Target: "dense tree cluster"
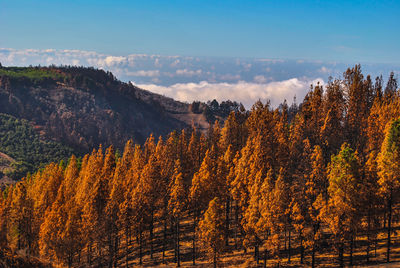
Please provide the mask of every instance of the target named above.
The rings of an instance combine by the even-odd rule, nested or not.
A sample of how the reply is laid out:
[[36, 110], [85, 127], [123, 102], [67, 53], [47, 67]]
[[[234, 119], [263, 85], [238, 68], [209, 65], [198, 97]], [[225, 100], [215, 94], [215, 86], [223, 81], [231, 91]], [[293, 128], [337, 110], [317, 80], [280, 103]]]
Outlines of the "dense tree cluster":
[[[11, 165], [13, 167], [4, 174], [13, 179], [18, 179], [24, 176], [28, 172], [33, 172], [51, 162], [56, 162], [68, 159], [73, 152], [73, 150], [67, 146], [49, 139], [40, 136], [35, 130], [35, 129], [28, 121], [19, 119], [7, 114], [0, 113], [0, 152], [7, 154], [15, 160]], [[4, 175], [0, 172], [0, 178]]]
[[385, 87], [380, 77], [374, 83], [369, 76], [364, 77], [358, 65], [344, 72], [344, 79], [331, 81], [326, 86], [316, 85], [312, 87], [301, 105], [289, 107], [285, 102], [275, 109], [258, 101], [249, 112], [239, 110], [230, 114], [222, 128], [217, 121], [205, 134], [195, 129], [172, 133], [164, 139], [150, 136], [142, 147], [128, 141], [121, 156], [111, 146], [105, 150], [101, 147], [81, 159], [72, 156], [67, 165], [52, 164], [3, 191], [0, 201], [0, 246], [14, 250], [25, 248], [29, 254], [42, 256], [52, 261], [70, 266], [86, 265], [114, 267], [143, 264], [144, 256], [153, 261], [157, 253], [162, 262], [182, 262], [182, 240], [191, 240], [191, 257], [194, 265], [201, 256], [209, 256], [215, 267], [221, 255], [233, 247], [244, 250], [253, 249], [255, 261], [265, 266], [269, 263], [294, 262], [293, 256], [297, 254], [296, 262], [318, 266], [318, 255], [327, 251], [335, 252], [338, 264], [344, 267], [345, 253], [350, 265], [362, 237], [365, 248], [361, 261], [369, 262], [378, 256], [372, 252], [377, 243], [379, 231], [386, 230], [387, 247], [386, 258], [390, 261], [391, 238], [400, 201], [400, 97], [393, 73]]

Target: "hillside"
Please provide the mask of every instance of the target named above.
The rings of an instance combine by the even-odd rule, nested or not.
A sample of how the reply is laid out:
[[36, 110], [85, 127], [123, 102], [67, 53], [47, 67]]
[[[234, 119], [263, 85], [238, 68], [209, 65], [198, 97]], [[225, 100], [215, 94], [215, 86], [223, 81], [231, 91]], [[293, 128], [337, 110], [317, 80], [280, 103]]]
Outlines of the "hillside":
[[3, 185], [11, 183], [12, 181], [8, 174], [14, 170], [12, 164], [15, 160], [13, 159], [9, 156], [1, 152], [0, 153], [0, 187], [1, 189]]
[[223, 120], [231, 110], [240, 108], [237, 103], [225, 102], [220, 105], [214, 102], [208, 104], [202, 103], [186, 104], [136, 87], [129, 83], [124, 83], [118, 80], [109, 72], [92, 68], [74, 67], [53, 67], [0, 67], [0, 109], [1, 117], [0, 150], [23, 163], [18, 165], [13, 177], [21, 177], [28, 171], [32, 171], [43, 163], [48, 163], [50, 159], [58, 161], [73, 153], [80, 155], [88, 152], [101, 144], [105, 146], [113, 145], [121, 149], [127, 140], [131, 139], [136, 143], [142, 143], [152, 133], [156, 136], [165, 135], [172, 131], [194, 126], [201, 130], [207, 129], [210, 122], [218, 118]]
[[121, 146], [126, 140], [131, 139], [141, 143], [151, 132], [157, 136], [167, 133], [173, 129], [180, 129], [187, 126], [187, 123], [176, 119], [172, 116], [172, 112], [179, 113], [186, 113], [188, 105], [168, 100], [159, 96], [154, 99], [152, 94], [147, 94], [143, 91], [133, 86], [119, 81], [110, 73], [98, 70], [86, 68], [3, 68], [0, 72], [0, 112], [30, 121], [41, 135], [54, 139], [70, 146], [79, 151], [86, 151], [100, 144]]
[[5, 154], [0, 153], [0, 180], [3, 174], [4, 175], [9, 178], [16, 179], [23, 177], [28, 172], [32, 172], [46, 164], [55, 161], [66, 160], [74, 151], [69, 147], [58, 142], [40, 137], [39, 133], [35, 131], [32, 125], [27, 121], [23, 119], [19, 119], [7, 114], [0, 114], [0, 151]]

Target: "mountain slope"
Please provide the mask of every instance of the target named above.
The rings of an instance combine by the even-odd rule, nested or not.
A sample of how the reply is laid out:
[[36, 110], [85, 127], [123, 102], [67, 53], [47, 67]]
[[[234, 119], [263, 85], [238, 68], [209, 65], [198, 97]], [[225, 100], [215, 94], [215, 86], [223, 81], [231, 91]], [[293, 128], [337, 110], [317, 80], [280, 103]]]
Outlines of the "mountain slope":
[[208, 127], [204, 115], [191, 113], [189, 105], [140, 89], [132, 85], [118, 81], [111, 73], [91, 68], [69, 67], [30, 67], [26, 68], [16, 67], [2, 67], [0, 71], [0, 113], [8, 114], [31, 122], [35, 130], [48, 139], [52, 139], [72, 147], [77, 151], [85, 152], [100, 144], [121, 147], [129, 138], [141, 144], [147, 136], [152, 133], [156, 136], [164, 135], [175, 129], [180, 129], [190, 126], [193, 121], [202, 127]]
[[[43, 165], [53, 161], [57, 162], [68, 158], [73, 153], [72, 149], [58, 142], [51, 140], [47, 140], [40, 136], [34, 129], [30, 123], [24, 119], [20, 120], [10, 115], [0, 113], [0, 153], [0, 179], [2, 174], [13, 179], [19, 178], [23, 176], [28, 172], [32, 172]], [[1, 167], [1, 163], [4, 163], [3, 168]]]
[[4, 67], [0, 67], [0, 151], [14, 158], [13, 171], [8, 175], [13, 178], [20, 178], [28, 171], [32, 172], [41, 166], [51, 161], [59, 161], [67, 158], [73, 153], [80, 155], [87, 153], [101, 144], [105, 146], [113, 145], [121, 150], [127, 140], [131, 139], [136, 143], [142, 144], [151, 133], [155, 136], [166, 135], [172, 131], [194, 126], [200, 130], [206, 130], [210, 123], [217, 119], [223, 121], [232, 110], [245, 109], [237, 103], [228, 101], [220, 104], [214, 100], [208, 103], [195, 102], [191, 104], [183, 103], [164, 96], [141, 89], [129, 83], [125, 83], [118, 80], [109, 72], [92, 68], [61, 66], [63, 67]]

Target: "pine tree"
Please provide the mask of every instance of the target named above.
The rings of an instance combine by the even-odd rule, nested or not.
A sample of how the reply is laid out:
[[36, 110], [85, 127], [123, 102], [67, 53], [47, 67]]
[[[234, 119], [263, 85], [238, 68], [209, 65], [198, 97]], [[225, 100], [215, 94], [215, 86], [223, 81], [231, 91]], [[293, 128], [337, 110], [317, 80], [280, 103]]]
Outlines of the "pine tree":
[[321, 209], [320, 218], [323, 222], [327, 224], [334, 237], [334, 244], [338, 253], [340, 266], [344, 267], [343, 258], [343, 254], [345, 242], [350, 241], [350, 265], [352, 265], [352, 259], [353, 247], [357, 232], [360, 227], [360, 204], [362, 203], [363, 187], [361, 177], [359, 160], [356, 152], [351, 149], [348, 144], [344, 143], [339, 153], [335, 156], [333, 156], [328, 170], [329, 186], [328, 190], [329, 198], [328, 203]]
[[232, 146], [232, 149], [235, 153], [241, 149], [242, 145], [242, 141], [244, 134], [238, 121], [237, 120], [235, 112], [232, 111], [224, 123], [224, 125], [221, 131], [221, 139], [220, 144], [222, 151], [226, 151], [229, 146]]
[[221, 254], [224, 248], [224, 208], [222, 202], [216, 197], [210, 201], [208, 208], [204, 214], [203, 219], [199, 223], [199, 235], [202, 242], [207, 252], [211, 255], [213, 259], [213, 264], [216, 268], [219, 255]]
[[108, 253], [108, 265], [111, 266], [114, 258], [115, 252], [115, 242], [117, 239], [116, 229], [115, 222], [113, 222], [113, 216], [109, 215], [108, 206], [108, 201], [109, 203], [112, 188], [112, 184], [116, 165], [116, 159], [114, 147], [110, 146], [106, 151], [104, 157], [104, 163], [101, 172], [101, 177], [99, 182], [99, 190], [103, 192], [101, 196], [108, 198], [102, 201], [106, 203], [102, 207], [102, 213], [103, 221], [100, 228], [103, 233], [101, 237], [104, 245], [107, 249]]
[[8, 234], [7, 223], [8, 205], [6, 201], [7, 201], [7, 190], [2, 191], [0, 188], [0, 250], [4, 250], [7, 246], [7, 232]]
[[155, 216], [157, 209], [159, 202], [160, 204], [159, 193], [160, 168], [157, 162], [155, 155], [150, 155], [148, 163], [144, 166], [140, 176], [140, 180], [136, 189], [135, 194], [132, 198], [136, 204], [134, 206], [138, 212], [140, 212], [137, 216], [139, 221], [139, 225], [145, 226], [147, 223], [149, 227], [150, 238], [150, 247], [151, 245], [150, 253], [151, 259], [153, 259], [154, 245], [154, 230]]
[[254, 257], [258, 264], [259, 261], [259, 248], [262, 242], [265, 232], [264, 226], [262, 223], [262, 207], [260, 202], [262, 193], [261, 191], [264, 178], [262, 176], [261, 170], [256, 175], [254, 181], [250, 187], [250, 199], [248, 205], [243, 212], [243, 217], [241, 223], [244, 229], [245, 235], [245, 248], [250, 246], [254, 247]]
[[77, 202], [82, 206], [82, 225], [84, 230], [88, 237], [88, 241], [87, 248], [88, 252], [89, 264], [91, 263], [91, 253], [94, 245], [97, 250], [99, 265], [102, 261], [100, 257], [102, 254], [104, 229], [104, 219], [105, 209], [107, 204], [108, 194], [107, 190], [108, 186], [108, 181], [104, 181], [101, 175], [104, 163], [103, 150], [101, 146], [98, 150], [93, 150], [92, 154], [89, 156], [87, 166], [85, 170], [81, 172], [81, 178], [80, 187], [77, 193]]
[[328, 162], [332, 154], [336, 154], [339, 150], [344, 140], [342, 134], [344, 131], [343, 127], [344, 119], [345, 104], [344, 100], [343, 91], [340, 80], [336, 80], [332, 82], [329, 82], [326, 88], [326, 93], [324, 98], [323, 107], [323, 113], [324, 115], [323, 124], [320, 130], [321, 145], [323, 149], [325, 161]]
[[389, 124], [388, 124], [385, 135], [385, 139], [378, 157], [378, 169], [380, 192], [386, 203], [386, 208], [388, 217], [387, 252], [386, 261], [390, 262], [391, 233], [392, 215], [393, 208], [398, 201], [398, 197], [400, 193], [400, 169], [399, 165], [400, 161], [400, 119], [398, 119]]
[[27, 253], [31, 254], [34, 247], [34, 243], [36, 240], [36, 235], [34, 227], [35, 219], [33, 213], [33, 200], [29, 197], [27, 189], [27, 180], [25, 179], [17, 184], [14, 189], [12, 193], [12, 200], [10, 206], [10, 216], [11, 224], [16, 227], [15, 237], [16, 241], [16, 249], [27, 248]]
[[109, 249], [109, 267], [116, 265], [120, 242], [122, 238], [119, 234], [122, 230], [125, 236], [125, 248], [124, 252], [126, 260], [128, 257], [128, 253], [130, 242], [131, 226], [134, 220], [133, 219], [135, 212], [132, 196], [136, 193], [136, 189], [142, 168], [144, 166], [142, 152], [140, 146], [135, 146], [132, 141], [128, 141], [125, 145], [124, 151], [122, 157], [117, 162], [111, 182], [109, 199], [107, 204], [106, 211], [107, 216], [111, 225], [111, 233]]
[[394, 76], [394, 72], [391, 72], [386, 87], [384, 91], [384, 96], [386, 100], [389, 100], [393, 99], [396, 93], [398, 84], [397, 85], [397, 80]]
[[[218, 189], [220, 184], [217, 178], [217, 153], [212, 145], [211, 150], [207, 150], [199, 171], [194, 174], [189, 192], [189, 200], [192, 211], [193, 217], [193, 222], [194, 228], [196, 228], [198, 219], [202, 212], [206, 210], [209, 202], [215, 197], [219, 195]], [[195, 260], [195, 237], [193, 237], [193, 263]]]
[[169, 210], [173, 216], [175, 220], [176, 228], [176, 245], [175, 245], [177, 260], [177, 264], [180, 268], [180, 259], [181, 261], [180, 252], [180, 221], [183, 213], [187, 207], [188, 202], [187, 199], [188, 194], [187, 193], [187, 188], [185, 185], [185, 181], [183, 177], [179, 160], [177, 160], [175, 164], [174, 173], [172, 179], [173, 183], [171, 187], [170, 198], [168, 204]]
[[165, 253], [168, 241], [167, 225], [170, 219], [170, 211], [168, 205], [172, 185], [174, 182], [173, 177], [175, 169], [175, 164], [178, 159], [177, 150], [177, 141], [176, 132], [172, 132], [169, 136], [165, 143], [160, 144], [160, 138], [156, 151], [157, 157], [160, 167], [161, 184], [164, 188], [161, 194], [162, 203], [161, 212], [161, 219], [163, 222], [163, 234], [162, 257], [164, 263], [165, 261]]
[[75, 192], [79, 171], [76, 157], [72, 156], [65, 171], [65, 176], [59, 189], [56, 199], [51, 208], [46, 214], [44, 221], [40, 229], [40, 238], [39, 243], [41, 251], [41, 255], [46, 256], [54, 256], [57, 260], [67, 264], [69, 268], [73, 265], [74, 256], [79, 253], [83, 246], [82, 239], [80, 216], [79, 207], [76, 206], [75, 199]]
[[350, 68], [344, 73], [345, 95], [347, 102], [347, 111], [345, 121], [345, 129], [347, 133], [346, 137], [351, 147], [356, 149], [359, 152], [363, 152], [366, 145], [366, 136], [362, 130], [367, 127], [367, 121], [371, 104], [371, 99], [370, 97], [373, 93], [372, 84], [365, 80], [361, 70], [361, 66], [357, 64], [354, 68]]
[[216, 179], [217, 175], [217, 157], [216, 152], [214, 146], [211, 149], [207, 151], [199, 171], [195, 174], [193, 178], [189, 196], [191, 203], [195, 206], [197, 211], [204, 211], [207, 207], [208, 203], [215, 197], [217, 196], [219, 183]]
[[306, 137], [310, 140], [310, 144], [313, 146], [320, 143], [320, 138], [318, 134], [321, 127], [323, 123], [323, 113], [321, 113], [320, 109], [322, 105], [323, 101], [323, 87], [318, 83], [315, 87], [311, 87], [310, 91], [305, 97], [300, 112], [304, 120], [304, 132]]
[[309, 216], [310, 224], [312, 227], [312, 232], [308, 232], [307, 243], [312, 249], [312, 267], [315, 267], [315, 256], [321, 231], [320, 226], [320, 220], [318, 217], [321, 212], [321, 208], [327, 204], [329, 199], [328, 190], [328, 185], [329, 183], [326, 174], [324, 159], [322, 150], [319, 146], [315, 146], [310, 158], [311, 162], [311, 172], [306, 183], [306, 193], [305, 193], [307, 204], [307, 212]]

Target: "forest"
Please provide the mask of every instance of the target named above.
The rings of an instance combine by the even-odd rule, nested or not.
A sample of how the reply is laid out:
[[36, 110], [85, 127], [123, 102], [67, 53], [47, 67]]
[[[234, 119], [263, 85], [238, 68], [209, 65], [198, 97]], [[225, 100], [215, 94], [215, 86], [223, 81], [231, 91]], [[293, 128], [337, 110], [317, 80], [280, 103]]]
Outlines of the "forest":
[[[43, 139], [26, 120], [21, 120], [10, 115], [0, 113], [0, 152], [6, 153], [16, 161], [12, 163], [12, 169], [4, 174], [5, 175], [13, 179], [19, 179], [29, 172], [34, 172], [45, 164], [52, 162], [58, 162], [67, 158], [74, 152], [71, 148], [54, 141], [47, 139]], [[0, 172], [0, 179], [2, 176]]]
[[400, 261], [399, 213], [400, 197], [400, 96], [396, 77], [392, 72], [385, 84], [381, 75], [375, 79], [363, 74], [359, 64], [343, 72], [343, 79], [332, 79], [325, 85], [312, 85], [302, 103], [288, 105], [285, 100], [278, 108], [259, 101], [248, 111], [240, 109], [232, 112], [224, 122], [214, 122], [207, 131], [200, 131], [195, 128], [172, 132], [164, 137], [149, 136], [142, 146], [129, 140], [121, 153], [113, 146], [97, 148], [83, 157], [72, 155], [68, 161], [55, 161], [0, 192], [0, 254], [24, 254], [54, 265], [73, 267], [122, 267], [167, 265], [182, 266], [303, 267], [338, 267]]

